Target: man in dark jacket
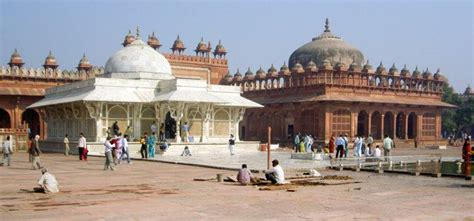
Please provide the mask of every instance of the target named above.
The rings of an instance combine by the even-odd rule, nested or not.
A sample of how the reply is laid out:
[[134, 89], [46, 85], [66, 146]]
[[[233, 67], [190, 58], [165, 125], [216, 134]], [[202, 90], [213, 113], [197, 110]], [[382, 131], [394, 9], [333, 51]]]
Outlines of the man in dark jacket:
[[32, 167], [34, 170], [43, 168], [40, 161], [40, 157], [41, 151], [39, 147], [39, 140], [40, 136], [38, 135], [36, 135], [32, 141], [30, 150], [29, 151], [31, 152], [29, 152], [32, 157]]

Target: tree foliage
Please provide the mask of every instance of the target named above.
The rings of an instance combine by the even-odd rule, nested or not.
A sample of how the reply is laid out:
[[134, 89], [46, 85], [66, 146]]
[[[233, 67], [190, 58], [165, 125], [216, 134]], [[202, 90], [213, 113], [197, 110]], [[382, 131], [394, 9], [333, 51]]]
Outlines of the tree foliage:
[[474, 98], [472, 97], [470, 98], [464, 97], [459, 94], [455, 93], [454, 89], [447, 83], [444, 86], [444, 93], [442, 97], [442, 100], [447, 103], [458, 106], [454, 109], [448, 109], [443, 112], [442, 119], [442, 124], [443, 130], [452, 131], [454, 130], [459, 131], [466, 127], [470, 127], [474, 126]]

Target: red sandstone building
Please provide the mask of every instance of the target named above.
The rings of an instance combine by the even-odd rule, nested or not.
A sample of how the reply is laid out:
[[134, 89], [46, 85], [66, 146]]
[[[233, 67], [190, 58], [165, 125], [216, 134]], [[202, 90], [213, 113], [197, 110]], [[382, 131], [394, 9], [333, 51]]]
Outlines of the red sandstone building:
[[[14, 141], [16, 149], [25, 149], [28, 135], [31, 137], [37, 134], [46, 139], [47, 126], [44, 121], [44, 114], [32, 109], [27, 109], [28, 106], [43, 98], [46, 88], [94, 77], [103, 73], [103, 67], [93, 67], [85, 55], [80, 60], [76, 70], [64, 71], [60, 70], [58, 62], [51, 52], [46, 58], [42, 68], [33, 69], [24, 67], [24, 62], [19, 52], [15, 48], [7, 67], [0, 67], [0, 143], [7, 135], [11, 135]], [[227, 59], [225, 58], [226, 50], [220, 41], [213, 49], [210, 42], [206, 43], [201, 39], [195, 50], [196, 55], [189, 55], [183, 54], [186, 48], [183, 42], [178, 36], [171, 47], [172, 53], [163, 53], [170, 63], [173, 72], [175, 76], [188, 78], [205, 79], [210, 83], [217, 84], [221, 81], [223, 77], [228, 71]], [[157, 50], [162, 46], [154, 33], [148, 37], [148, 45]], [[125, 46], [137, 38], [129, 32], [125, 37], [123, 44]]]
[[223, 83], [240, 86], [245, 97], [265, 106], [264, 108], [250, 109], [246, 111], [240, 134], [247, 140], [267, 140], [267, 126], [272, 126], [272, 139], [277, 142], [291, 142], [292, 137], [298, 132], [312, 134], [321, 141], [329, 139], [331, 135], [347, 134], [351, 137], [357, 134], [367, 137], [370, 133], [376, 139], [381, 139], [384, 133], [395, 139], [409, 142], [415, 139], [425, 143], [435, 143], [441, 139], [441, 114], [444, 109], [455, 107], [441, 101], [445, 79], [438, 70], [434, 75], [427, 69], [422, 73], [417, 68], [411, 72], [405, 67], [399, 71], [394, 65], [388, 69], [381, 64], [375, 69], [367, 62], [363, 65], [364, 55], [358, 50], [330, 32], [328, 20], [323, 33], [298, 49], [289, 58], [289, 68], [285, 63], [278, 71], [273, 65], [265, 72], [261, 67], [255, 74], [249, 70], [243, 75], [238, 71], [234, 76], [226, 75]]

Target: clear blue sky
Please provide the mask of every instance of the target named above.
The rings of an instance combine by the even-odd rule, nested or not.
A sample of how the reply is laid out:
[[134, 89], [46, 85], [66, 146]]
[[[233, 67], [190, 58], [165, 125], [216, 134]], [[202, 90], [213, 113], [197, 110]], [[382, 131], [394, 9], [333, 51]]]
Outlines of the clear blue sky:
[[28, 67], [40, 67], [51, 48], [60, 64], [61, 70], [75, 68], [84, 51], [93, 64], [103, 66], [109, 56], [119, 49], [126, 33], [137, 26], [141, 28], [141, 35], [145, 36], [154, 31], [163, 45], [161, 51], [168, 52], [178, 33], [187, 47], [187, 53], [191, 55], [201, 37], [212, 42], [214, 46], [220, 38], [228, 51], [229, 66], [232, 74], [239, 68], [244, 71], [250, 66], [254, 72], [261, 66], [266, 70], [273, 63], [278, 69], [293, 51], [322, 32], [325, 18], [329, 17], [332, 31], [357, 48], [376, 66], [381, 60], [386, 67], [395, 63], [400, 70], [405, 63], [411, 71], [417, 64], [421, 70], [428, 67], [433, 74], [439, 67], [458, 92], [464, 90], [469, 83], [474, 87], [473, 42], [473, 3], [469, 1], [448, 0], [444, 1], [348, 1], [154, 1], [85, 1], [52, 0], [48, 1], [0, 0], [0, 63], [5, 66], [14, 48], [18, 48]]

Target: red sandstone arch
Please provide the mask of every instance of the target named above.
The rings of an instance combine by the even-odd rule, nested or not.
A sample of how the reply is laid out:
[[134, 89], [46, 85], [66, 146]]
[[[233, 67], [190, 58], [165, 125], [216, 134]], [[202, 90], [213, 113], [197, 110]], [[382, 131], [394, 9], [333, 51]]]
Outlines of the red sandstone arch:
[[369, 122], [368, 113], [364, 110], [363, 110], [359, 112], [357, 119], [357, 133], [358, 135], [362, 135], [366, 137], [368, 137], [368, 130]]
[[12, 124], [11, 126], [11, 121], [10, 114], [5, 110], [1, 108], [0, 109], [0, 128], [11, 128]]
[[405, 113], [401, 112], [400, 111], [397, 115], [396, 122], [396, 136], [397, 138], [406, 139], [405, 134], [405, 129], [407, 125], [405, 124], [406, 120], [406, 116]]
[[417, 115], [413, 112], [412, 112], [408, 115], [408, 119], [407, 132], [408, 139], [414, 139], [417, 135], [417, 119], [418, 119]]
[[27, 124], [29, 129], [29, 136], [31, 137], [36, 135], [40, 135], [40, 117], [38, 113], [35, 110], [31, 109], [26, 109], [22, 114], [22, 122], [23, 124]]
[[376, 111], [372, 113], [371, 120], [371, 133], [374, 139], [380, 139], [382, 138], [381, 123], [382, 119], [381, 118], [381, 114], [377, 111]]
[[394, 116], [392, 112], [386, 112], [384, 118], [384, 132], [383, 136], [387, 135], [391, 138], [393, 139], [394, 137]]

